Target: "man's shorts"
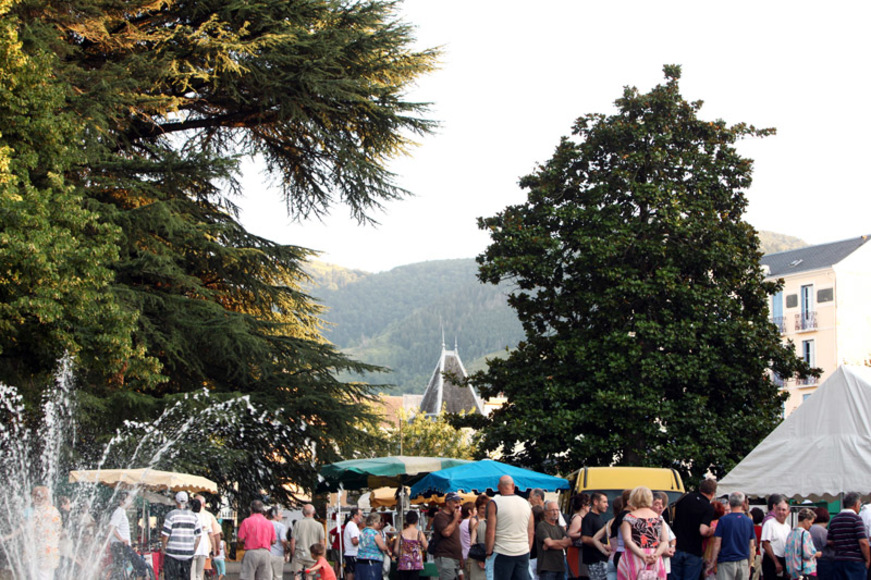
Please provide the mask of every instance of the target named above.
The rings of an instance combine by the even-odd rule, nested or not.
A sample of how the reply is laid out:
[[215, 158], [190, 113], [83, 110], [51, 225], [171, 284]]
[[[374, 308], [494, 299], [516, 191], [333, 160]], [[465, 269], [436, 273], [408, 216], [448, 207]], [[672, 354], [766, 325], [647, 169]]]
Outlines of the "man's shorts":
[[345, 570], [351, 573], [354, 573], [356, 566], [356, 556], [349, 556], [345, 555], [343, 558], [344, 562]]

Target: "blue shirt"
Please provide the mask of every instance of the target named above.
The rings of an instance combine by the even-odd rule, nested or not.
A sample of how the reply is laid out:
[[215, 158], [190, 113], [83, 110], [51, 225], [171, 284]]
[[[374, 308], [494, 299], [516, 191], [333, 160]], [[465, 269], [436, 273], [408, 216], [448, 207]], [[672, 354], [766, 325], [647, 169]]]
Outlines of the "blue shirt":
[[368, 560], [383, 560], [383, 554], [377, 544], [375, 539], [380, 533], [372, 528], [366, 527], [361, 532], [358, 548], [357, 559]]
[[749, 559], [750, 555], [750, 542], [756, 539], [752, 520], [745, 513], [729, 513], [719, 519], [713, 536], [721, 538], [721, 546], [717, 562], [734, 562]]

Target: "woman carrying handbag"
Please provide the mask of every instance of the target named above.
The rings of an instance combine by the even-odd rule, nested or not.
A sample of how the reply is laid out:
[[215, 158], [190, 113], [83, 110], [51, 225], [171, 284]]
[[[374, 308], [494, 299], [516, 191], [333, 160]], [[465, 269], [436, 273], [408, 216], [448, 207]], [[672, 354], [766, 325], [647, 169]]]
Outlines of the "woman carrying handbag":
[[405, 524], [403, 529], [394, 540], [394, 552], [397, 556], [397, 568], [399, 580], [418, 580], [420, 572], [424, 569], [424, 555], [428, 545], [425, 537], [418, 527], [418, 515], [416, 511], [408, 511], [405, 516]]

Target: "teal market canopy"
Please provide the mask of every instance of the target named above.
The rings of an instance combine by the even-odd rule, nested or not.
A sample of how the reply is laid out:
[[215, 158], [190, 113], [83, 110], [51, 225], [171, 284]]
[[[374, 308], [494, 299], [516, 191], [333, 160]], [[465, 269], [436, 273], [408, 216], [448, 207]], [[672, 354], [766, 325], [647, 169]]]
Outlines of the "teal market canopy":
[[506, 474], [513, 478], [517, 490], [522, 493], [537, 488], [547, 491], [569, 490], [571, 484], [565, 479], [487, 459], [430, 473], [412, 486], [410, 495], [411, 499], [421, 495], [444, 494], [450, 492], [466, 492], [483, 493], [489, 490], [496, 491], [499, 479]]
[[340, 486], [347, 490], [356, 490], [365, 488], [374, 489], [387, 486], [398, 487], [411, 484], [431, 472], [470, 463], [468, 460], [450, 458], [432, 457], [389, 456], [377, 458], [348, 460], [326, 465], [319, 471], [322, 480], [318, 486], [318, 491], [336, 491]]

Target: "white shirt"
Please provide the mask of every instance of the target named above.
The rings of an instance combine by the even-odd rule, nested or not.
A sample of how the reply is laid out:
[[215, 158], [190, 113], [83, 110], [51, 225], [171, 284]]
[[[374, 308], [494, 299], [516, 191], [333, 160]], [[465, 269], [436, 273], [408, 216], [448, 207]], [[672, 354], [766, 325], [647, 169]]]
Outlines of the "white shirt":
[[865, 527], [866, 537], [871, 538], [871, 504], [864, 504], [861, 508], [858, 514], [861, 518], [863, 522]]
[[194, 556], [209, 556], [211, 549], [211, 540], [209, 536], [211, 532], [211, 520], [210, 516], [207, 512], [201, 511], [195, 514], [198, 519], [198, 524], [201, 530], [200, 541]]
[[344, 529], [343, 538], [344, 555], [349, 556], [356, 556], [358, 552], [358, 546], [352, 543], [352, 538], [357, 538], [359, 543], [360, 531], [357, 525], [353, 520], [349, 520]]
[[[119, 505], [114, 511], [108, 524], [116, 529], [123, 540], [129, 543], [131, 540], [129, 524], [125, 508], [120, 506]], [[119, 543], [120, 541], [113, 532], [110, 536], [110, 543]]]
[[770, 518], [763, 526], [760, 541], [769, 541], [773, 552], [778, 557], [785, 557], [785, 551], [786, 541], [791, 529], [787, 523], [780, 524], [775, 518]]

